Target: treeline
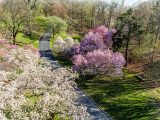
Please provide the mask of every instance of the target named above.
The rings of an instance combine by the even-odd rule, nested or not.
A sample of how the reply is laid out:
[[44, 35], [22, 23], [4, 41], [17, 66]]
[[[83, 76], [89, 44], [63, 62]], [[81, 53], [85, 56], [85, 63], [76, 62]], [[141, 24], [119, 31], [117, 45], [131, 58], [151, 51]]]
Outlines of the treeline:
[[[3, 2], [1, 2], [1, 21], [5, 22], [6, 19], [10, 19], [10, 21], [21, 24], [22, 23], [28, 24], [26, 26], [26, 27], [31, 33], [33, 27], [32, 26], [34, 21], [34, 17], [42, 15], [46, 16], [56, 16], [66, 21], [68, 25], [68, 31], [81, 32], [83, 33], [86, 30], [94, 28], [100, 25], [104, 25], [108, 27], [109, 28], [117, 28], [118, 25], [119, 27], [119, 21], [121, 17], [125, 14], [127, 14], [127, 10], [128, 10], [130, 6], [125, 6], [125, 0], [122, 0], [117, 2], [113, 1], [109, 2], [105, 0], [75, 0], [77, 1], [71, 0], [44, 0], [46, 1], [40, 0], [3, 0]], [[137, 4], [131, 7], [133, 16], [134, 16], [135, 21], [142, 26], [146, 33], [147, 32], [156, 32], [158, 38], [160, 29], [159, 24], [160, 24], [159, 19], [160, 0], [150, 0], [150, 1]]]
[[68, 31], [71, 32], [77, 32], [83, 35], [87, 30], [94, 28], [100, 25], [104, 25], [109, 28], [114, 28], [118, 31], [114, 36], [113, 41], [113, 45], [114, 51], [121, 51], [124, 53], [126, 61], [127, 61], [126, 66], [128, 62], [138, 61], [144, 57], [149, 63], [153, 63], [154, 58], [157, 54], [158, 43], [160, 38], [160, 0], [150, 0], [146, 2], [140, 2], [132, 6], [125, 6], [125, 0], [117, 1], [119, 2], [113, 1], [109, 2], [105, 0], [79, 0], [75, 1], [71, 0], [60, 0], [62, 1], [57, 0], [51, 1], [47, 1], [51, 4], [46, 4], [46, 7], [44, 7], [44, 13], [46, 16], [50, 16], [54, 15], [66, 20], [69, 26]]
[[[13, 37], [14, 42], [15, 44], [16, 35], [20, 32], [24, 32], [30, 36], [32, 36], [32, 31], [39, 31], [41, 26], [44, 28], [49, 27], [52, 29], [53, 34], [58, 31], [58, 32], [64, 30], [60, 28], [64, 28], [66, 30], [67, 25], [67, 32], [71, 34], [75, 33], [83, 36], [85, 32], [100, 25], [104, 25], [108, 28], [112, 29], [113, 28], [117, 30], [117, 32], [113, 38], [113, 47], [114, 51], [121, 51], [125, 53], [125, 57], [126, 61], [135, 61], [132, 59], [136, 59], [145, 56], [149, 54], [150, 61], [154, 61], [153, 59], [157, 48], [160, 37], [160, 0], [150, 0], [147, 2], [140, 2], [132, 6], [125, 6], [125, 0], [108, 2], [107, 0], [3, 0], [0, 5], [0, 13], [1, 11], [0, 19], [5, 27], [5, 29], [11, 32]], [[37, 27], [37, 16], [38, 20], [39, 27]], [[127, 54], [130, 53], [130, 56]], [[61, 20], [57, 18], [63, 19]], [[55, 16], [57, 17], [50, 17]]]
[[121, 0], [123, 1], [117, 3], [115, 2], [108, 3], [107, 1], [91, 0], [79, 0], [75, 1], [71, 0], [54, 0], [50, 1], [47, 2], [49, 2], [44, 8], [44, 12], [46, 16], [50, 16], [55, 15], [66, 20], [68, 22], [69, 26], [69, 30], [74, 31], [82, 32], [88, 29], [94, 28], [100, 25], [105, 25], [109, 28], [113, 27], [115, 26], [117, 17], [124, 12], [126, 8], [124, 6], [124, 0]]

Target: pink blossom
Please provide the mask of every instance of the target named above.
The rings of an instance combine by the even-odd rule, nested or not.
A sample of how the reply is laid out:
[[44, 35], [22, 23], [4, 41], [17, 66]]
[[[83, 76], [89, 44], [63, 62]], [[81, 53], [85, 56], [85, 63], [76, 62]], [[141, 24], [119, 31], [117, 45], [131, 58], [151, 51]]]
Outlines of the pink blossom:
[[114, 30], [110, 30], [104, 26], [101, 26], [97, 28], [92, 30], [87, 34], [85, 36], [80, 43], [80, 44], [78, 47], [77, 45], [74, 47], [73, 45], [73, 49], [74, 48], [77, 48], [72, 50], [76, 51], [74, 55], [79, 53], [80, 54], [86, 54], [87, 52], [91, 52], [95, 50], [102, 49], [107, 49], [111, 48], [112, 44], [112, 34], [113, 36], [112, 31]]
[[87, 60], [82, 56], [84, 55], [78, 54], [80, 55], [75, 55], [73, 58], [74, 61], [76, 66], [79, 66], [87, 64]]
[[[95, 74], [99, 73], [100, 75], [100, 73], [105, 74], [103, 73], [107, 74], [109, 74], [111, 73], [115, 75], [120, 74], [122, 71], [120, 71], [123, 68], [123, 67], [125, 63], [125, 61], [122, 55], [117, 53], [113, 53], [113, 51], [109, 50], [101, 51], [103, 50], [96, 50], [92, 52], [89, 52], [86, 54], [82, 56], [83, 55], [79, 55], [81, 54], [75, 56], [74, 59], [73, 63], [75, 63], [73, 68], [74, 68], [75, 71], [77, 71], [81, 73], [82, 72], [86, 70], [84, 69], [90, 70], [92, 71], [87, 71], [87, 74]], [[119, 74], [119, 71], [121, 72]]]
[[7, 40], [2, 39], [1, 41], [0, 39], [0, 45], [5, 48], [8, 49], [16, 49], [18, 46], [10, 44]]
[[39, 50], [33, 46], [31, 45], [28, 45], [24, 46], [25, 51], [26, 50], [30, 50], [35, 54], [39, 56], [41, 56], [39, 54]]
[[80, 50], [80, 45], [78, 44], [75, 45], [70, 48], [70, 53], [71, 55], [75, 55], [79, 54]]
[[107, 29], [106, 27], [102, 25], [98, 27], [93, 30], [94, 33], [98, 33], [102, 35], [100, 36], [104, 36], [108, 31], [108, 27]]
[[11, 45], [7, 47], [10, 49], [15, 49], [19, 47], [16, 45]]
[[111, 50], [110, 50], [112, 46], [112, 35], [117, 31], [113, 29], [110, 30], [104, 26], [101, 26], [97, 28], [90, 31], [84, 38], [80, 43], [79, 45], [75, 46], [72, 47], [74, 51], [73, 53], [75, 53], [73, 59], [73, 69], [81, 74], [92, 74], [90, 75], [102, 74], [111, 75], [109, 76], [121, 75], [122, 73], [122, 69], [125, 63], [125, 61], [123, 55], [120, 53], [115, 53]]
[[2, 57], [6, 55], [8, 51], [5, 49], [0, 49], [0, 56]]

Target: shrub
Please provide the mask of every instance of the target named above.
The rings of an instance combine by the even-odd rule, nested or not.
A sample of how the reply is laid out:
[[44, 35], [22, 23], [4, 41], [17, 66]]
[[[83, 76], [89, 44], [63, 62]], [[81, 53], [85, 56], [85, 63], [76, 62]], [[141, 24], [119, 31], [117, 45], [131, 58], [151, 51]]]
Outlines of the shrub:
[[122, 69], [125, 63], [125, 61], [122, 54], [116, 52], [115, 54], [111, 49], [112, 47], [112, 34], [117, 31], [113, 30], [110, 30], [103, 26], [101, 26], [97, 28], [90, 31], [79, 44], [75, 45], [71, 48], [73, 57], [73, 61], [74, 67], [73, 65], [73, 70], [80, 73], [80, 74], [89, 75], [93, 75], [102, 74], [112, 76], [122, 75]]
[[20, 48], [9, 50], [7, 54], [4, 57], [4, 61], [12, 66], [12, 70], [7, 71], [4, 69], [0, 68], [0, 96], [1, 94], [0, 101], [0, 119], [7, 120], [7, 119], [16, 120], [20, 120], [24, 119], [26, 120], [30, 119], [39, 120], [52, 119], [57, 116], [62, 119], [68, 118], [69, 119], [84, 120], [88, 120], [88, 114], [83, 106], [76, 106], [75, 100], [77, 95], [76, 90], [75, 92], [76, 85], [74, 81], [75, 75], [70, 71], [64, 68], [52, 69], [52, 65], [45, 67], [49, 63], [39, 58], [39, 55], [35, 54], [35, 52], [33, 49], [33, 53], [27, 46], [27, 50]]
[[78, 41], [82, 40], [81, 39], [81, 36], [79, 35], [72, 35], [72, 38]]
[[53, 46], [53, 52], [61, 56], [63, 56], [67, 58], [70, 56], [70, 52], [71, 48], [75, 43], [73, 39], [71, 37], [65, 38], [63, 41], [63, 39], [59, 37], [54, 41]]
[[64, 45], [66, 44], [64, 40], [60, 37], [58, 37], [53, 43], [53, 48], [52, 48], [54, 53], [59, 53], [63, 52], [66, 46]]
[[42, 28], [43, 31], [48, 31], [53, 33], [53, 35], [55, 35], [63, 31], [66, 31], [68, 26], [66, 22], [60, 18], [59, 18], [55, 16], [43, 17], [45, 16], [38, 16], [38, 18], [37, 16], [35, 20], [37, 24], [40, 28]]

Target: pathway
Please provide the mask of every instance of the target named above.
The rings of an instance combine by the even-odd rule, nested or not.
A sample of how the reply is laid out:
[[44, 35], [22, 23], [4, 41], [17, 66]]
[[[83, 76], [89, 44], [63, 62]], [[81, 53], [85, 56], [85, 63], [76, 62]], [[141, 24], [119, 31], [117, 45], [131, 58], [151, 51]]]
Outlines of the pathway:
[[77, 99], [77, 103], [81, 105], [88, 107], [87, 108], [88, 113], [91, 115], [91, 120], [111, 120], [111, 118], [109, 118], [109, 116], [105, 113], [91, 100], [83, 91], [84, 90], [78, 89], [77, 91], [79, 95], [79, 98]]
[[[82, 105], [87, 107], [87, 110], [88, 112], [91, 116], [91, 120], [111, 120], [107, 115], [107, 114], [102, 111], [87, 95], [79, 88], [78, 87], [77, 92], [79, 95], [79, 96], [76, 102], [78, 106], [79, 105]], [[60, 67], [58, 63], [55, 59], [54, 56], [53, 56], [51, 51], [41, 51], [40, 53], [41, 57], [42, 57], [47, 60], [53, 65], [53, 69], [58, 68], [56, 67]]]

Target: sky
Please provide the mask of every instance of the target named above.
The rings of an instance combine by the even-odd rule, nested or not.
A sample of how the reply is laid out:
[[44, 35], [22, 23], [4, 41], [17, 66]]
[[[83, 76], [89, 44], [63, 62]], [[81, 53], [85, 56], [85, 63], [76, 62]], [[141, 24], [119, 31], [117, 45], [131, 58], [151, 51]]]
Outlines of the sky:
[[[147, 0], [125, 0], [125, 6], [131, 6], [135, 4], [140, 2], [141, 1], [142, 2], [149, 1]], [[105, 0], [108, 1], [118, 1], [119, 2], [123, 0]], [[2, 1], [4, 0], [0, 0], [0, 2]]]
[[149, 0], [125, 0], [125, 5], [130, 6], [140, 2], [144, 2]]
[[[137, 5], [141, 2], [145, 2], [150, 0], [93, 0], [94, 1], [105, 1], [111, 3], [109, 2], [115, 1], [117, 4], [117, 2], [122, 3], [122, 1], [126, 1], [124, 3], [125, 6], [130, 6]], [[77, 0], [73, 0], [75, 1]], [[80, 0], [80, 1], [81, 1], [82, 0]], [[91, 1], [92, 1], [92, 0], [91, 0]]]
[[138, 2], [138, 0], [126, 0], [125, 3], [125, 5], [132, 5]]
[[[150, 1], [148, 0], [124, 0], [125, 1], [124, 5], [126, 6], [130, 6], [135, 5], [141, 2]], [[121, 2], [124, 1], [122, 0], [104, 0], [110, 2], [112, 1]]]

